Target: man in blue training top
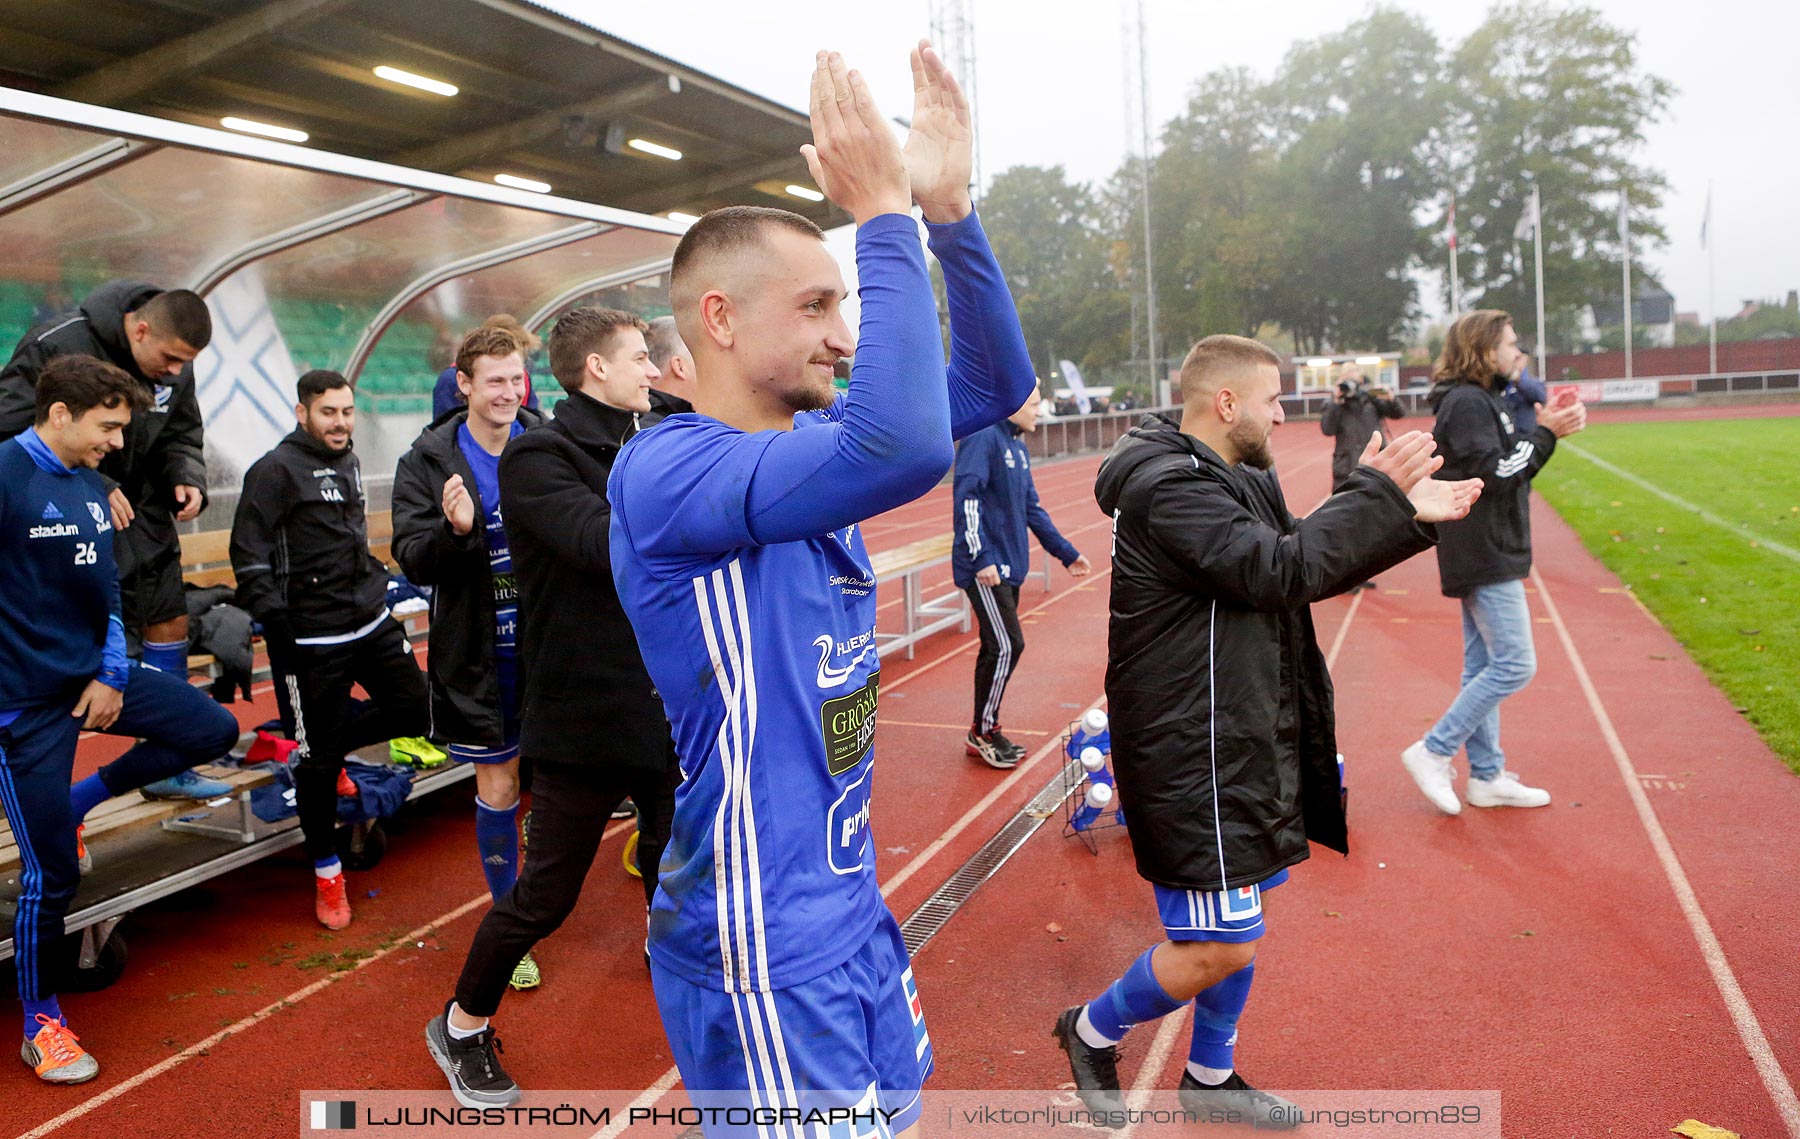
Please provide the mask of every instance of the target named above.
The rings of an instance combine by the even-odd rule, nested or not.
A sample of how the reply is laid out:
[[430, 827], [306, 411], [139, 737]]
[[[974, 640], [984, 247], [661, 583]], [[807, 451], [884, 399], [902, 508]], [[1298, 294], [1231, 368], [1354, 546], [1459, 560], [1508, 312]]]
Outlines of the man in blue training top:
[[[24, 1012], [23, 1060], [46, 1082], [72, 1084], [95, 1078], [99, 1063], [81, 1048], [62, 1014], [54, 988], [54, 954], [82, 871], [81, 820], [98, 803], [224, 754], [239, 737], [233, 716], [181, 677], [133, 664], [126, 656], [108, 491], [94, 467], [121, 447], [133, 413], [149, 407], [148, 393], [125, 371], [89, 356], [60, 356], [49, 362], [36, 381], [36, 424], [0, 446], [0, 560], [7, 566], [7, 586], [0, 594], [0, 800], [18, 846], [22, 870], [13, 930], [18, 988]], [[142, 739], [117, 760], [71, 786], [76, 744], [83, 729]]]
[[1031, 570], [1028, 531], [1076, 577], [1089, 575], [1092, 566], [1059, 531], [1039, 501], [1031, 473], [1029, 451], [1020, 436], [1035, 431], [1041, 398], [1035, 384], [1024, 404], [1005, 421], [970, 436], [959, 445], [954, 469], [952, 566], [954, 583], [968, 594], [979, 626], [980, 648], [975, 667], [973, 720], [966, 742], [967, 754], [996, 768], [1011, 769], [1023, 758], [1025, 749], [1009, 740], [1000, 730], [999, 713], [1006, 686], [1024, 651], [1024, 639], [1017, 613], [1019, 590]]
[[[841, 1107], [861, 1112], [866, 1135], [908, 1132], [917, 1120], [932, 1053], [901, 932], [880, 895], [870, 830], [871, 751], [878, 699], [875, 583], [858, 523], [926, 493], [951, 465], [953, 438], [991, 426], [1020, 405], [1034, 379], [1014, 308], [967, 195], [972, 141], [966, 100], [938, 57], [922, 44], [912, 55], [917, 105], [903, 152], [859, 77], [836, 54], [819, 53], [810, 103], [815, 144], [803, 148], [818, 186], [855, 218], [862, 321], [848, 394], [836, 395], [833, 368], [854, 346], [840, 309], [845, 286], [816, 226], [786, 211], [736, 206], [701, 217], [678, 245], [671, 274], [671, 306], [697, 369], [697, 413], [673, 415], [625, 445], [610, 478], [613, 573], [652, 678], [671, 717], [684, 776], [652, 913], [650, 951], [658, 1006], [682, 1077], [696, 1103], [737, 1108]], [[951, 356], [947, 375], [931, 286], [910, 204], [921, 204], [950, 302]]]

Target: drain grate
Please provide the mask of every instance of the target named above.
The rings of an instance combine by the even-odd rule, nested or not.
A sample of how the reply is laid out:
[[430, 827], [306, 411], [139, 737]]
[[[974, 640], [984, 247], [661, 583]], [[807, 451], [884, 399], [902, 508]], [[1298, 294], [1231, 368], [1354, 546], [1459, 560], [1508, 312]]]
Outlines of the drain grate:
[[1081, 785], [1082, 770], [1079, 761], [1070, 761], [1012, 818], [900, 925], [909, 955], [915, 955], [950, 919], [966, 903], [977, 888], [996, 874], [999, 870], [1048, 819], [1053, 818], [1069, 794]]

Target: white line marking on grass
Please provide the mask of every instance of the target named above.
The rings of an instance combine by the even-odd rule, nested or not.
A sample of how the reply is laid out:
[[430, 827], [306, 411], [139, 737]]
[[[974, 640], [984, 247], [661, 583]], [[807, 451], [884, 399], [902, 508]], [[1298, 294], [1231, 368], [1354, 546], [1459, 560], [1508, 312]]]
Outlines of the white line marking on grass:
[[[491, 901], [491, 893], [483, 893], [408, 933], [404, 937], [356, 962], [351, 968], [328, 975], [260, 1009], [246, 1017], [71, 1108], [57, 1116], [20, 1135], [17, 1139], [38, 1139], [188, 1061], [206, 1053], [210, 1048], [257, 1025], [397, 951], [411, 946], [424, 937]], [[608, 827], [602, 841], [623, 829], [625, 822], [619, 822]]]
[[1579, 684], [1620, 771], [1625, 787], [1740, 1037], [1792, 1139], [1800, 1139], [1800, 1100], [1776, 1059], [1764, 1031], [1748, 1001], [1643, 788], [1641, 782], [1541, 574], [1534, 568], [1531, 574], [1575, 672]]
[[1700, 506], [1666, 491], [1635, 474], [1605, 460], [1577, 445], [1564, 440], [1559, 445], [1604, 470], [1676, 506], [1694, 513], [1707, 522], [1736, 534], [1756, 541], [1761, 547], [1796, 561], [1800, 561], [1800, 550], [1766, 537], [1742, 524], [1732, 522]]

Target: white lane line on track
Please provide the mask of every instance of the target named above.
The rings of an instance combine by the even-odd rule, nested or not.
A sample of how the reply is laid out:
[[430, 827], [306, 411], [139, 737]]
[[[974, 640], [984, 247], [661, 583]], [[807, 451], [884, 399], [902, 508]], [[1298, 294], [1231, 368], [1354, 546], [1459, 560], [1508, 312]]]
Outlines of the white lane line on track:
[[1734, 535], [1757, 541], [1764, 548], [1795, 561], [1800, 561], [1800, 551], [1750, 529], [1744, 525], [1732, 522], [1700, 506], [1666, 491], [1645, 479], [1598, 456], [1576, 444], [1563, 439], [1559, 445], [1600, 468], [1678, 507], [1696, 514], [1703, 520]]
[[1628, 794], [1742, 1042], [1792, 1139], [1800, 1139], [1800, 1099], [1777, 1061], [1764, 1031], [1754, 1012], [1644, 790], [1638, 774], [1604, 706], [1582, 658], [1540, 572], [1534, 567], [1531, 576], [1573, 669], [1583, 693], [1618, 768]]
[[[108, 1103], [112, 1100], [205, 1053], [212, 1047], [265, 1021], [391, 954], [410, 945], [491, 901], [491, 894], [485, 892], [410, 932], [394, 943], [358, 961], [349, 969], [333, 973], [274, 1002], [225, 1028], [69, 1109], [61, 1114], [20, 1135], [17, 1139], [38, 1139]], [[625, 828], [625, 822], [609, 825], [603, 836], [603, 842]]]

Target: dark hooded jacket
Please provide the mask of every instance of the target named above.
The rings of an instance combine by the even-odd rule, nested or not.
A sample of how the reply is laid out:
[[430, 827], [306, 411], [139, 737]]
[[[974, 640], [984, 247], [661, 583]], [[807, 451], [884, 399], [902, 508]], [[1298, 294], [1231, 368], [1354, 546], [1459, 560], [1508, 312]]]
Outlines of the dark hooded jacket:
[[[495, 617], [494, 583], [482, 520], [488, 504], [482, 503], [474, 474], [456, 438], [468, 415], [468, 408], [458, 405], [427, 427], [398, 463], [392, 496], [392, 554], [411, 583], [432, 586], [429, 667], [431, 737], [441, 742], [498, 748], [503, 742], [499, 673], [494, 657]], [[477, 523], [467, 535], [456, 535], [444, 516], [441, 503], [444, 485], [452, 475], [460, 475], [476, 506]], [[545, 417], [523, 406], [517, 415], [527, 431], [543, 425]]]
[[1441, 524], [1438, 553], [1441, 589], [1446, 596], [1461, 598], [1483, 586], [1519, 580], [1529, 576], [1532, 563], [1529, 496], [1533, 477], [1547, 463], [1557, 444], [1555, 433], [1540, 424], [1519, 433], [1503, 395], [1506, 382], [1497, 377], [1490, 388], [1473, 381], [1443, 380], [1433, 386], [1427, 400], [1436, 417], [1433, 432], [1443, 464], [1435, 477], [1448, 481], [1481, 478], [1484, 490], [1466, 518]]
[[369, 550], [365, 501], [358, 457], [350, 447], [336, 452], [298, 428], [247, 469], [231, 532], [230, 556], [237, 584], [237, 602], [261, 623], [270, 642], [295, 638], [335, 637], [364, 628], [385, 612], [389, 571]]
[[576, 391], [558, 405], [552, 423], [512, 439], [500, 459], [499, 478], [505, 523], [519, 587], [519, 657], [524, 688], [521, 751], [534, 759], [663, 773], [673, 753], [670, 728], [614, 585], [610, 553], [611, 508], [605, 496], [608, 476], [626, 438], [670, 414], [692, 410], [686, 402], [653, 390], [651, 411], [640, 418]]
[[1343, 490], [1301, 521], [1289, 514], [1276, 474], [1230, 464], [1164, 416], [1151, 415], [1117, 443], [1097, 474], [1096, 500], [1115, 522], [1106, 685], [1118, 788], [1128, 816], [1139, 873], [1153, 883], [1178, 888], [1212, 890], [1255, 884], [1309, 856], [1308, 840], [1347, 853], [1347, 830], [1338, 781], [1331, 682], [1307, 606], [1355, 586], [1433, 544], [1432, 527], [1416, 523], [1411, 503], [1389, 477], [1364, 466], [1351, 473]]
[[98, 469], [109, 490], [121, 486], [140, 517], [125, 533], [153, 534], [164, 544], [174, 544], [174, 487], [185, 484], [206, 491], [202, 420], [191, 363], [175, 377], [148, 378], [140, 371], [125, 335], [124, 318], [165, 290], [142, 282], [114, 281], [95, 289], [75, 312], [58, 316], [32, 329], [20, 342], [0, 377], [0, 440], [17, 435], [34, 423], [36, 380], [50, 360], [61, 355], [86, 355], [113, 363], [143, 384], [152, 403], [149, 412], [133, 416], [124, 433], [124, 447], [103, 460]]

